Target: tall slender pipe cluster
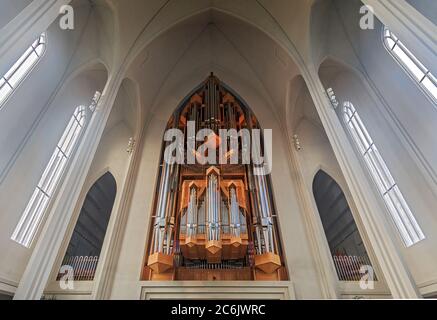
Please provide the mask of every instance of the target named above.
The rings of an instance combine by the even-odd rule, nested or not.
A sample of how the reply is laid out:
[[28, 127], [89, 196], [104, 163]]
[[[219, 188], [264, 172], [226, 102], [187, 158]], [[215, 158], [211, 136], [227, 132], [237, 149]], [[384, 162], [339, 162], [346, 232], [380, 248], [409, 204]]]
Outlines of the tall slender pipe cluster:
[[208, 80], [207, 84], [206, 101], [206, 119], [209, 124], [209, 128], [218, 133], [218, 124], [220, 120], [220, 96], [218, 88], [218, 84], [216, 78], [211, 76]]
[[189, 237], [195, 236], [197, 232], [197, 228], [198, 212], [197, 207], [198, 209], [197, 198], [197, 190], [195, 185], [193, 185], [190, 189], [190, 195], [187, 213], [187, 223], [186, 236]]
[[254, 178], [259, 197], [258, 198], [259, 203], [258, 204], [260, 209], [259, 211], [260, 215], [259, 224], [256, 226], [261, 229], [259, 231], [263, 241], [259, 241], [260, 243], [264, 243], [261, 249], [261, 253], [277, 253], [275, 244], [274, 239], [274, 232], [272, 212], [270, 204], [270, 201], [266, 184], [266, 176], [254, 176]]
[[230, 202], [230, 215], [231, 217], [230, 222], [231, 232], [232, 236], [239, 238], [241, 234], [241, 232], [240, 213], [239, 206], [237, 199], [236, 187], [232, 184], [229, 188]]
[[[254, 218], [255, 233], [254, 236], [257, 244], [256, 249], [258, 254], [271, 253], [278, 254], [279, 249], [277, 241], [276, 232], [273, 219], [273, 207], [271, 202], [270, 191], [268, 187], [267, 176], [259, 174], [260, 170], [255, 165], [252, 161], [248, 168], [249, 187], [251, 192], [251, 197], [255, 220]], [[252, 155], [261, 156], [260, 144], [254, 141], [252, 145]], [[253, 130], [252, 124], [249, 120], [249, 128]], [[247, 118], [251, 118], [250, 112]]]
[[[174, 231], [174, 214], [176, 203], [176, 189], [178, 182], [180, 167], [174, 164], [170, 164], [165, 161], [163, 161], [158, 193], [158, 197], [153, 224], [153, 233], [150, 251], [151, 254], [158, 253], [163, 253], [169, 255], [172, 253], [172, 246]], [[180, 115], [175, 115], [176, 120]]]
[[219, 182], [218, 178], [216, 174], [212, 173], [212, 174], [208, 175], [207, 200], [208, 234], [207, 232], [208, 237], [208, 241], [220, 241], [220, 201]]

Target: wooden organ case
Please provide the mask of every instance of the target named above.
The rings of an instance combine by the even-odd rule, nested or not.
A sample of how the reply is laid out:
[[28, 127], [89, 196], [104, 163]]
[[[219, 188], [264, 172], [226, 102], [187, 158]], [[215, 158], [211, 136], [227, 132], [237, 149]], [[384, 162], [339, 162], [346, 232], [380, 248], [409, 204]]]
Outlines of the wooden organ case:
[[[282, 252], [269, 176], [255, 174], [253, 164], [243, 159], [250, 148], [240, 135], [237, 144], [230, 142], [230, 138], [242, 130], [250, 133], [254, 129], [260, 129], [255, 116], [212, 74], [205, 83], [181, 104], [168, 123], [168, 129], [180, 129], [184, 134], [183, 150], [184, 158], [182, 164], [165, 162], [164, 151], [171, 142], [164, 142], [161, 163], [155, 197], [149, 241], [146, 251], [142, 280], [166, 281], [171, 280], [228, 281], [257, 280], [276, 281], [288, 279]], [[215, 164], [211, 165], [201, 160], [211, 155], [199, 153], [200, 146], [211, 144], [218, 149], [222, 144], [221, 152], [217, 151]], [[196, 141], [196, 133], [203, 129], [210, 129], [204, 141]], [[226, 143], [221, 139], [220, 130], [227, 130]], [[194, 124], [195, 131], [188, 130], [188, 123]], [[219, 161], [220, 157], [229, 161]]]

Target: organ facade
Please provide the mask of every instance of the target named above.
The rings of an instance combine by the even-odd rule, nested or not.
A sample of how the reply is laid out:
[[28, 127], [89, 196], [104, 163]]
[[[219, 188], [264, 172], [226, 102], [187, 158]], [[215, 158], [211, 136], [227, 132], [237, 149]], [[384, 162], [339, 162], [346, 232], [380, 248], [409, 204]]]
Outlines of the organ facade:
[[[142, 276], [143, 280], [287, 280], [273, 197], [269, 176], [258, 174], [259, 167], [251, 161], [244, 161], [252, 148], [241, 132], [249, 132], [260, 127], [251, 110], [223, 85], [217, 77], [211, 75], [194, 93], [183, 102], [170, 119], [167, 129], [180, 129], [184, 134], [184, 143], [179, 145], [185, 158], [181, 163], [170, 163], [166, 157], [166, 151], [171, 141], [164, 143], [151, 225], [151, 229]], [[207, 129], [204, 141], [199, 141], [187, 128], [189, 122], [194, 123], [196, 131]], [[260, 143], [253, 142], [252, 146], [255, 150], [259, 146], [262, 150], [264, 146]], [[194, 155], [195, 163], [188, 165], [190, 155]], [[220, 151], [212, 155], [207, 153], [220, 147]], [[228, 134], [223, 138], [222, 133], [224, 129]]]

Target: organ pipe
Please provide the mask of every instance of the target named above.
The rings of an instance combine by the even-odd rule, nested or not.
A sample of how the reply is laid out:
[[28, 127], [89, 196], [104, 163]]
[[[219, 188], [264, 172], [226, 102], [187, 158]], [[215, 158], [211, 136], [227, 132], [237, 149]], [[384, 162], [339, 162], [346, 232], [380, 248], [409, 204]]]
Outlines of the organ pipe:
[[198, 218], [198, 214], [197, 207], [198, 209], [197, 200], [197, 191], [195, 186], [190, 187], [190, 196], [187, 214], [187, 227], [186, 232], [188, 237], [194, 236], [196, 233], [197, 224]]
[[240, 216], [239, 205], [237, 201], [237, 197], [235, 185], [231, 185], [229, 189], [230, 199], [230, 217], [231, 215], [230, 223], [232, 235], [235, 237], [240, 237], [241, 230], [240, 227]]
[[220, 239], [220, 195], [219, 188], [218, 179], [217, 175], [213, 173], [213, 174], [208, 175], [207, 200], [207, 206], [208, 210], [207, 214], [208, 218], [208, 241], [219, 241]]
[[[158, 195], [158, 199], [155, 213], [155, 217], [153, 229], [153, 236], [152, 240], [151, 253], [160, 253], [171, 254], [171, 244], [172, 240], [174, 223], [173, 208], [175, 205], [174, 185], [172, 188], [172, 183], [178, 182], [174, 180], [179, 174], [179, 168], [173, 164], [169, 164], [165, 161], [163, 161], [161, 177]], [[175, 115], [176, 120], [180, 115]]]
[[163, 246], [165, 233], [166, 221], [165, 217], [166, 213], [167, 202], [169, 194], [168, 190], [170, 182], [170, 167], [166, 162], [163, 166], [162, 178], [160, 184], [157, 207], [156, 212], [156, 216], [154, 226], [154, 244], [153, 253], [163, 251]]
[[[254, 186], [256, 196], [254, 197], [257, 208], [257, 225], [256, 223], [257, 248], [259, 253], [277, 253], [274, 234], [273, 220], [270, 199], [269, 190], [267, 186], [266, 176], [257, 174], [255, 173], [257, 169], [252, 162], [250, 172]], [[255, 155], [260, 156], [261, 154], [260, 146], [257, 142], [253, 142], [252, 146]]]

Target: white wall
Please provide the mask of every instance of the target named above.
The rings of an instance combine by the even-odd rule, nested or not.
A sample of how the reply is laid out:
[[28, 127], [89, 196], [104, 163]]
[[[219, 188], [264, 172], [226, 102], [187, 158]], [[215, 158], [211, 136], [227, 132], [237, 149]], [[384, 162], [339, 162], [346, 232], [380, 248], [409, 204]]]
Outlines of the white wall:
[[[435, 129], [437, 122], [437, 108], [388, 53], [383, 46], [381, 34], [382, 26], [377, 20], [375, 30], [362, 31], [359, 27], [359, 9], [361, 2], [357, 0], [349, 1], [335, 0], [327, 14], [338, 19], [330, 19], [331, 23], [325, 34], [330, 45], [326, 48], [325, 57], [332, 57], [322, 64], [320, 74], [325, 87], [333, 87], [341, 105], [346, 101], [352, 101], [368, 129], [425, 234], [426, 239], [410, 248], [405, 248], [389, 218], [386, 222], [391, 226], [393, 236], [407, 263], [416, 282], [424, 293], [428, 290], [427, 286], [437, 283], [437, 254], [434, 248], [437, 243], [437, 218], [433, 212], [437, 198], [436, 188], [437, 156]], [[316, 61], [317, 65], [323, 61]], [[384, 212], [385, 217], [389, 213]]]
[[86, 42], [82, 36], [87, 27], [90, 6], [82, 6], [76, 7], [76, 30], [66, 31], [60, 29], [56, 20], [47, 31], [47, 51], [40, 61], [0, 110], [0, 161], [0, 202], [1, 206], [0, 225], [0, 251], [7, 259], [0, 260], [0, 284], [9, 285], [8, 290], [13, 290], [23, 273], [33, 248], [27, 249], [14, 242], [10, 238], [65, 128], [76, 107], [80, 105], [88, 106], [95, 92], [104, 88], [108, 76], [106, 68], [96, 60], [99, 54], [93, 41]]
[[2, 28], [14, 19], [26, 6], [30, 4], [33, 0], [1, 0], [0, 3], [0, 29]]
[[405, 0], [411, 5], [418, 11], [426, 17], [432, 22], [437, 25], [437, 2], [433, 0]]

